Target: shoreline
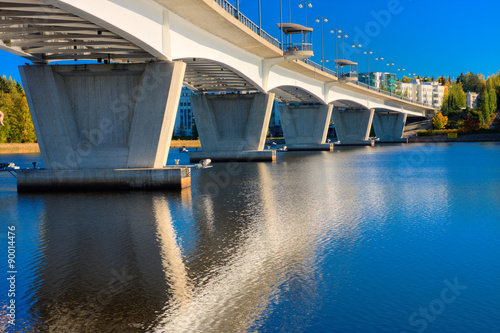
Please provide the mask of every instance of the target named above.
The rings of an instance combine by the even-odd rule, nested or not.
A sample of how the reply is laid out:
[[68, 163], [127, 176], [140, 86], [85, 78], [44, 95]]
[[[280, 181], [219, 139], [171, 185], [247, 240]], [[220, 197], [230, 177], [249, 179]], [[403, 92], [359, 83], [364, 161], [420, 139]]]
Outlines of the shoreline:
[[[408, 143], [442, 143], [465, 142], [500, 142], [500, 133], [495, 133], [493, 134], [468, 134], [460, 135], [455, 139], [448, 138], [447, 135], [425, 136], [418, 136], [408, 138]], [[2, 143], [0, 146], [0, 155], [13, 154], [36, 154], [40, 153], [39, 147], [37, 143]], [[196, 140], [172, 140], [171, 143], [170, 148], [201, 148], [200, 139]], [[266, 145], [270, 145], [272, 141], [279, 141], [280, 145], [282, 140], [278, 140], [266, 139]]]
[[[41, 152], [39, 148], [38, 143], [0, 143], [0, 155], [13, 154], [37, 154]], [[184, 147], [191, 148], [201, 148], [201, 144], [199, 139], [197, 140], [172, 140], [171, 143], [170, 148], [180, 148]]]
[[466, 134], [458, 135], [457, 138], [450, 138], [446, 135], [424, 136], [418, 136], [412, 137], [408, 139], [408, 143], [429, 143], [438, 142], [442, 143], [463, 142], [500, 142], [500, 133], [493, 133], [491, 134]]
[[40, 149], [39, 148], [38, 143], [1, 143], [0, 146], [0, 155], [5, 154], [35, 154], [40, 153]]

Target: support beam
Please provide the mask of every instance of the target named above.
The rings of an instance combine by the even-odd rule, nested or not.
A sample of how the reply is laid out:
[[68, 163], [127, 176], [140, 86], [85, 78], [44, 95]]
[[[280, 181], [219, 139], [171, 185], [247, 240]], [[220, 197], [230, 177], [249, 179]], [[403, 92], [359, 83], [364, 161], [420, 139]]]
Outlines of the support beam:
[[407, 117], [407, 113], [389, 112], [375, 112], [373, 120], [373, 124], [376, 136], [381, 140], [378, 142], [407, 142], [407, 138], [402, 138], [405, 125]]
[[278, 108], [285, 138], [287, 146], [287, 150], [333, 150], [333, 144], [325, 143], [332, 111], [333, 105], [283, 105]]
[[[20, 69], [44, 164], [47, 170], [72, 170], [71, 175], [72, 179], [83, 177], [92, 184], [91, 169], [96, 173], [95, 183], [100, 186], [103, 179], [111, 185], [113, 181], [108, 171], [121, 169], [120, 176], [128, 169], [142, 168], [151, 169], [162, 169], [167, 159], [186, 65], [181, 62], [158, 62], [145, 64], [111, 65], [20, 66]], [[107, 170], [104, 178], [99, 176], [101, 168]], [[132, 176], [126, 176], [133, 180], [137, 172], [127, 172]], [[141, 176], [136, 180], [140, 183], [144, 181]], [[156, 177], [157, 183], [162, 181]], [[54, 173], [55, 177], [62, 174]]]
[[333, 115], [333, 119], [338, 140], [340, 141], [340, 145], [373, 145], [373, 141], [369, 140], [369, 136], [374, 114], [374, 109], [343, 110], [333, 109], [332, 113]]
[[274, 99], [274, 93], [266, 94], [237, 94], [215, 95], [196, 95], [191, 97], [191, 101], [203, 151], [190, 153], [190, 158], [192, 162], [207, 158], [217, 161], [239, 160], [244, 161], [275, 161], [275, 151], [263, 150]]

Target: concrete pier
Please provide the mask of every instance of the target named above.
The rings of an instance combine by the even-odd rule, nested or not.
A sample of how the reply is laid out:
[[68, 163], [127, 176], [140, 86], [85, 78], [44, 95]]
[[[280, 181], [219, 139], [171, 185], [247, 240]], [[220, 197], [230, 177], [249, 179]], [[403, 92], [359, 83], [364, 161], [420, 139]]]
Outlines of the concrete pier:
[[[48, 65], [21, 66], [20, 70], [42, 157], [47, 172], [36, 171], [29, 175], [30, 183], [36, 183], [33, 179], [40, 175], [40, 185], [51, 187], [49, 180], [54, 182], [54, 188], [63, 187], [58, 179], [60, 174], [49, 176], [48, 171], [71, 170], [73, 175], [82, 174], [89, 183], [102, 187], [103, 171], [110, 183], [110, 188], [115, 188], [109, 174], [124, 169], [148, 168], [161, 170], [166, 163], [186, 65], [181, 62], [158, 62], [145, 64], [122, 64], [46, 66]], [[17, 187], [25, 189], [30, 187], [23, 184], [25, 177], [20, 177]], [[129, 172], [127, 178], [137, 176], [142, 179], [138, 172]], [[68, 185], [73, 183], [71, 176], [65, 180]]]
[[202, 152], [190, 152], [190, 162], [197, 162], [202, 159], [208, 158], [215, 162], [220, 161], [274, 161], [276, 157], [275, 151], [263, 150], [275, 94], [237, 94], [215, 95], [196, 95], [191, 97], [192, 104], [202, 148]]
[[402, 137], [407, 117], [407, 114], [403, 113], [393, 112], [375, 112], [373, 120], [373, 124], [376, 136], [380, 139], [379, 143], [407, 142], [407, 139]]
[[325, 150], [329, 151], [333, 150], [333, 144], [326, 143], [326, 139], [333, 106], [331, 105], [283, 105], [278, 108], [288, 151], [311, 150]]
[[374, 109], [343, 110], [333, 109], [332, 113], [333, 115], [333, 119], [338, 140], [340, 141], [340, 145], [374, 145], [373, 140], [369, 140], [369, 136], [373, 119]]

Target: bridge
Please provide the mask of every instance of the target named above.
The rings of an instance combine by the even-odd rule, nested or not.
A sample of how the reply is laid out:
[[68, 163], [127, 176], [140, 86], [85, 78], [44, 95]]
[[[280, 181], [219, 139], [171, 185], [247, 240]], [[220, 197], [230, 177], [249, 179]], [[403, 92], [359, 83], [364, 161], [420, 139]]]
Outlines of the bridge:
[[[192, 102], [203, 151], [191, 159], [210, 158], [214, 160], [273, 160], [276, 152], [263, 149], [274, 99], [283, 103], [279, 109], [287, 145], [292, 149], [332, 149], [331, 144], [326, 143], [326, 134], [332, 114], [340, 144], [367, 144], [372, 123], [378, 138], [387, 141], [397, 141], [401, 138], [407, 115], [423, 116], [434, 110], [432, 106], [420, 104], [339, 76], [334, 72], [308, 60], [312, 53], [310, 48], [290, 48], [263, 31], [225, 0], [85, 0], [0, 0], [0, 48], [30, 60], [34, 65], [21, 66], [20, 70], [42, 155], [46, 169], [42, 177], [40, 172], [22, 173], [18, 179], [18, 188], [33, 189], [43, 185], [56, 189], [94, 183], [115, 183], [122, 187], [155, 187], [160, 177], [169, 178], [166, 183], [189, 187], [188, 172], [182, 168], [163, 169], [166, 162], [182, 85], [195, 91]], [[74, 61], [72, 65], [49, 65], [52, 61]], [[83, 63], [79, 60], [95, 60], [94, 64]]]

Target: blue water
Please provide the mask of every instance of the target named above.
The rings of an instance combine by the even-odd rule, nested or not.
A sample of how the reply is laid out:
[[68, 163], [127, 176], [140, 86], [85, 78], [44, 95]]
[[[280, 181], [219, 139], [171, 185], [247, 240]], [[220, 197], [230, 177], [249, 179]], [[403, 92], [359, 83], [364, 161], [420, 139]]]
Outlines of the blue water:
[[[29, 332], [409, 332], [500, 332], [500, 143], [393, 145], [372, 147], [338, 148], [333, 152], [280, 153], [276, 163], [217, 164], [211, 169], [193, 171], [191, 189], [175, 192], [109, 192], [17, 195], [15, 179], [7, 174], [0, 174], [0, 199], [2, 271], [6, 272], [7, 225], [17, 227], [17, 254], [16, 327], [10, 331]], [[29, 167], [40, 155], [1, 155], [0, 159]], [[185, 164], [187, 156], [173, 149], [168, 161], [178, 158]], [[6, 301], [6, 283], [1, 283], [3, 305]], [[0, 328], [10, 326], [2, 319]]]

